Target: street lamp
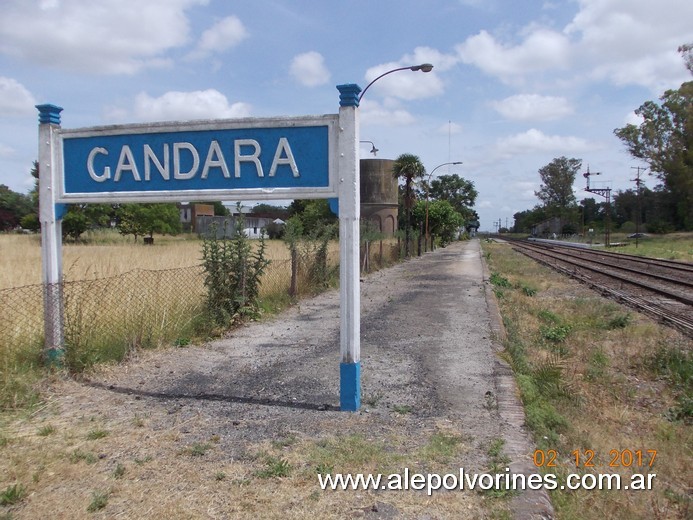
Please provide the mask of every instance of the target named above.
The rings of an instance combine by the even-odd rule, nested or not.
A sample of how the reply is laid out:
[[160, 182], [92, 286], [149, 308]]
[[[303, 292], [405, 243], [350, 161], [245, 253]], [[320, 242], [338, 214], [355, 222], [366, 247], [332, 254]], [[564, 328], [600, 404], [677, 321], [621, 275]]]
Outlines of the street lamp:
[[460, 161], [453, 162], [446, 162], [441, 164], [437, 166], [428, 174], [428, 178], [426, 186], [426, 195], [425, 218], [425, 228], [426, 244], [428, 244], [429, 238], [429, 194], [430, 184], [431, 178], [434, 172], [439, 168], [446, 165], [457, 165], [464, 164]]
[[365, 141], [360, 141], [360, 143], [368, 143], [372, 145], [372, 150], [371, 148], [370, 153], [373, 153], [374, 156], [376, 156], [379, 149], [377, 149], [372, 141], [364, 140]]
[[398, 71], [406, 70], [417, 71], [421, 71], [425, 73], [429, 72], [433, 69], [433, 65], [429, 63], [425, 63], [419, 65], [403, 67], [393, 69], [384, 73], [377, 77], [366, 86], [361, 93], [359, 97], [359, 103], [362, 98], [370, 86], [384, 76]]

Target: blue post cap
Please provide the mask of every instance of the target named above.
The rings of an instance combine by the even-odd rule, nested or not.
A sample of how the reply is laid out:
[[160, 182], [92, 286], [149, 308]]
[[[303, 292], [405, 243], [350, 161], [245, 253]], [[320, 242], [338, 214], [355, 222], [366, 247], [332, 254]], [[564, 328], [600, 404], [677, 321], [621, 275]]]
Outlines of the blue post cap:
[[349, 106], [359, 107], [359, 94], [362, 89], [356, 84], [344, 84], [342, 85], [338, 85], [337, 88], [340, 93], [340, 106], [344, 107]]
[[49, 104], [44, 104], [35, 106], [39, 111], [39, 122], [42, 123], [55, 124], [59, 125], [61, 121], [60, 116], [60, 112], [64, 109], [55, 105]]

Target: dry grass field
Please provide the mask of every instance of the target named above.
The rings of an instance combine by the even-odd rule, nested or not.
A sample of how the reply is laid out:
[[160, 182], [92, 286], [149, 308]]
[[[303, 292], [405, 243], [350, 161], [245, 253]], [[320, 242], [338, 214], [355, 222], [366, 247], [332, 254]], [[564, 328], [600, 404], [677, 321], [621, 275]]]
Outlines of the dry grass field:
[[[171, 269], [194, 266], [201, 263], [201, 241], [194, 235], [182, 235], [174, 237], [155, 236], [154, 246], [145, 246], [140, 239], [136, 244], [131, 237], [123, 237], [115, 232], [98, 232], [87, 236], [88, 241], [84, 243], [67, 243], [63, 245], [63, 268], [65, 279], [71, 281], [93, 279], [115, 276], [136, 269], [154, 270]], [[0, 289], [41, 283], [41, 251], [39, 235], [0, 234]], [[267, 256], [273, 260], [289, 260], [289, 254], [285, 244], [280, 241], [267, 241]]]

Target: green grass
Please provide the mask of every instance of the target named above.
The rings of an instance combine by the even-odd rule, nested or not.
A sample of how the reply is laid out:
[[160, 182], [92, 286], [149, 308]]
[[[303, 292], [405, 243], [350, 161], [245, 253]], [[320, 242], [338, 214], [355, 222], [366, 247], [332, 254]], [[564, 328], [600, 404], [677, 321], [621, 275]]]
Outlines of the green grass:
[[396, 413], [403, 415], [408, 414], [413, 412], [413, 407], [409, 405], [393, 405], [392, 410]]
[[39, 436], [48, 436], [52, 434], [56, 431], [54, 427], [52, 425], [48, 424], [49, 425], [42, 426], [37, 432]]
[[113, 472], [113, 477], [117, 479], [122, 478], [125, 474], [126, 471], [125, 466], [120, 463], [119, 462]]
[[272, 447], [276, 449], [281, 449], [289, 447], [295, 444], [298, 439], [296, 435], [291, 434], [271, 442]]
[[83, 461], [89, 464], [93, 464], [97, 462], [98, 458], [94, 453], [89, 452], [85, 452], [79, 449], [75, 449], [69, 456], [69, 461], [74, 464]]
[[290, 475], [292, 468], [290, 463], [283, 458], [271, 456], [266, 456], [264, 462], [264, 467], [261, 469], [255, 472], [255, 476], [262, 479], [287, 477]]
[[105, 430], [99, 429], [95, 429], [89, 431], [86, 436], [87, 440], [96, 440], [104, 438], [108, 436], [109, 432]]
[[106, 507], [109, 496], [109, 492], [95, 491], [92, 494], [92, 499], [90, 503], [87, 508], [87, 512], [96, 512]]
[[387, 469], [395, 469], [397, 463], [402, 456], [379, 440], [368, 439], [360, 435], [348, 435], [332, 438], [323, 439], [309, 445], [306, 455], [309, 466], [315, 468], [329, 468], [342, 473], [376, 470], [385, 473]]
[[187, 449], [188, 454], [192, 456], [202, 456], [206, 454], [206, 453], [213, 448], [213, 445], [209, 443], [201, 443], [197, 442], [199, 443], [195, 443]]
[[5, 506], [17, 504], [19, 502], [26, 496], [27, 492], [26, 488], [20, 483], [18, 483], [7, 487], [0, 495], [0, 505]]
[[422, 456], [427, 460], [431, 460], [441, 462], [447, 462], [459, 453], [463, 441], [463, 437], [459, 435], [443, 432], [435, 432], [429, 439], [427, 444], [421, 450]]
[[675, 395], [676, 404], [666, 411], [666, 417], [672, 421], [682, 421], [688, 424], [693, 423], [693, 352], [673, 346], [660, 346], [650, 358], [645, 360], [645, 366], [659, 377], [664, 378], [669, 382]]

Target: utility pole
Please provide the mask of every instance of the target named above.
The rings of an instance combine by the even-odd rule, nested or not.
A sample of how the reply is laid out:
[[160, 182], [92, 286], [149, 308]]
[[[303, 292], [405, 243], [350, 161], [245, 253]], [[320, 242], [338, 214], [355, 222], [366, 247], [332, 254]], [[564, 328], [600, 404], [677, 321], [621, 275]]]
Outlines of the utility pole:
[[644, 171], [648, 169], [646, 168], [638, 166], [636, 167], [631, 167], [631, 169], [636, 169], [637, 171], [636, 178], [630, 180], [636, 183], [636, 197], [637, 203], [636, 226], [636, 235], [635, 233], [636, 242], [635, 240], [636, 249], [638, 248], [638, 244], [640, 232], [641, 215], [642, 211], [641, 206], [641, 185], [643, 182], [640, 177], [641, 173], [641, 170]]
[[585, 191], [597, 194], [605, 198], [606, 202], [605, 229], [605, 247], [609, 247], [610, 243], [611, 211], [610, 205], [611, 203], [611, 188], [590, 188], [590, 176], [595, 175], [601, 175], [601, 172], [590, 172], [588, 165], [587, 172], [583, 173], [583, 177], [586, 178], [586, 186]]

